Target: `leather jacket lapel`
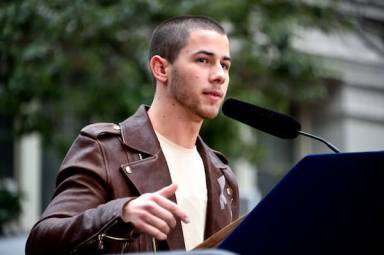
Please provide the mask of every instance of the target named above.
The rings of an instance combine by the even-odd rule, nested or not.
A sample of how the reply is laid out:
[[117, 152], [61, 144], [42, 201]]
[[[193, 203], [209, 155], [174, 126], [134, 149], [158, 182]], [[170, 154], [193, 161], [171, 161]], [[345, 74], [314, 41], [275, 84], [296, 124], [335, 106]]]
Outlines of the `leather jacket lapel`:
[[157, 191], [162, 188], [171, 184], [172, 183], [171, 178], [167, 169], [167, 165], [164, 158], [160, 152], [159, 153], [141, 160], [130, 162], [121, 166], [121, 167], [125, 174], [128, 178], [136, 188], [139, 194], [150, 193]]
[[[128, 163], [121, 166], [122, 170], [129, 180], [137, 190], [139, 194], [149, 193], [154, 192], [162, 188], [171, 184], [172, 182], [164, 154], [162, 153], [161, 148], [147, 114], [145, 106], [141, 106], [135, 114], [120, 124], [122, 131], [122, 138], [125, 145], [141, 154], [145, 154], [143, 158]], [[168, 235], [167, 242], [170, 249], [185, 249], [183, 235], [180, 221], [179, 220], [176, 226]], [[173, 196], [169, 199], [175, 202], [177, 197]]]
[[[205, 234], [205, 239], [207, 238], [219, 230], [224, 226], [230, 223], [232, 219], [231, 218], [232, 213], [230, 203], [231, 199], [226, 192], [226, 188], [220, 186], [219, 179], [224, 179], [224, 183], [226, 187], [231, 186], [233, 187], [230, 179], [226, 174], [228, 166], [223, 163], [204, 143], [199, 137], [197, 144], [199, 151], [204, 163], [206, 175], [206, 180], [208, 193], [207, 212]], [[228, 202], [223, 208], [220, 202], [220, 196], [224, 196]]]
[[123, 143], [127, 146], [138, 151], [139, 152], [143, 152], [149, 155], [154, 155], [160, 151], [161, 149], [155, 133], [151, 123], [147, 114], [148, 106], [141, 105], [134, 115], [133, 115], [124, 121], [120, 123]]
[[[142, 160], [131, 162], [122, 166], [122, 168], [129, 180], [136, 188], [140, 194], [154, 192], [172, 183], [171, 178], [169, 173], [164, 155], [160, 152], [153, 156], [146, 158]], [[168, 235], [167, 242], [170, 249], [184, 249], [184, 242], [182, 230], [180, 221], [178, 221], [176, 226]], [[176, 197], [172, 195], [169, 199], [176, 203]]]

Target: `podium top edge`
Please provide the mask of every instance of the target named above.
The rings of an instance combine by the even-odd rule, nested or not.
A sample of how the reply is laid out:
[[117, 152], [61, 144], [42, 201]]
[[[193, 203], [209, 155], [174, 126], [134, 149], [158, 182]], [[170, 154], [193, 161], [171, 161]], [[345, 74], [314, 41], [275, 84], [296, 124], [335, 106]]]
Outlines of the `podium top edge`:
[[376, 155], [380, 155], [380, 154], [384, 155], [384, 150], [376, 150], [374, 151], [361, 151], [349, 152], [331, 153], [318, 153], [308, 154], [303, 157], [303, 159], [309, 157], [314, 157], [333, 156], [357, 156]]

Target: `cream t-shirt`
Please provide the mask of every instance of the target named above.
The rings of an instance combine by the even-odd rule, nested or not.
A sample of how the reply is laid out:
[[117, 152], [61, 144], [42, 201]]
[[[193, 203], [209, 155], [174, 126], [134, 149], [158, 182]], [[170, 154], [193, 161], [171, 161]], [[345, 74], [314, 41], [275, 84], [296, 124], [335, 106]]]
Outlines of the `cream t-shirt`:
[[172, 182], [177, 184], [178, 188], [176, 192], [177, 205], [189, 216], [190, 222], [187, 224], [182, 223], [182, 228], [186, 250], [191, 250], [204, 240], [205, 222], [206, 218], [207, 198], [206, 177], [203, 162], [197, 150], [196, 146], [192, 149], [186, 148], [173, 143], [163, 136], [156, 132], [158, 138], [163, 152], [165, 156], [171, 176]]

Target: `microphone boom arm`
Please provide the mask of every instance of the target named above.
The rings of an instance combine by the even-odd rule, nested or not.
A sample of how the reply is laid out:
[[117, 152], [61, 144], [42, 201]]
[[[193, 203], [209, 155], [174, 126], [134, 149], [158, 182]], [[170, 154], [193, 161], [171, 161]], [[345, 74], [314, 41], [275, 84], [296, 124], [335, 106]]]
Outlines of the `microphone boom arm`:
[[330, 143], [323, 139], [317, 136], [301, 131], [296, 131], [300, 134], [305, 136], [310, 137], [322, 142], [333, 151], [336, 153], [340, 153], [340, 150]]

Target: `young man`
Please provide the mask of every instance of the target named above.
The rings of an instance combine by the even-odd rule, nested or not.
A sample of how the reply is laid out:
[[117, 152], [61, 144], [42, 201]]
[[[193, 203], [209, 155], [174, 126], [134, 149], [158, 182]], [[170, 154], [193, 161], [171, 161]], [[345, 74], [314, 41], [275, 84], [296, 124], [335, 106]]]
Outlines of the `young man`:
[[134, 115], [118, 125], [102, 123], [94, 124], [84, 128], [65, 157], [57, 178], [57, 187], [53, 198], [41, 218], [32, 229], [26, 245], [26, 254], [52, 254], [71, 253], [86, 254], [191, 249], [238, 217], [239, 211], [239, 196], [236, 180], [224, 157], [207, 146], [198, 135], [204, 119], [212, 119], [217, 115], [226, 93], [229, 81], [230, 55], [228, 39], [222, 27], [216, 22], [206, 17], [192, 16], [171, 18], [159, 25], [153, 32], [149, 56], [149, 63], [156, 87], [154, 98], [150, 107], [141, 106]]

